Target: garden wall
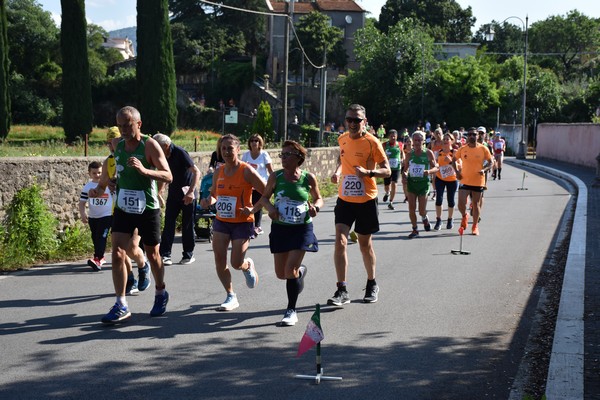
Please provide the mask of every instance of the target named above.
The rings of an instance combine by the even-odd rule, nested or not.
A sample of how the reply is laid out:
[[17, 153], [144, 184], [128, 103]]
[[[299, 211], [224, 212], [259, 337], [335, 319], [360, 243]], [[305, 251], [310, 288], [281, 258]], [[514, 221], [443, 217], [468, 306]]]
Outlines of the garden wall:
[[[92, 161], [102, 162], [105, 158], [97, 157], [33, 157], [31, 158], [0, 158], [0, 218], [4, 217], [7, 207], [17, 191], [36, 183], [41, 187], [49, 209], [59, 221], [61, 229], [74, 223], [79, 218], [77, 205], [82, 187], [88, 181], [87, 166]], [[337, 148], [314, 148], [309, 150], [307, 159], [302, 167], [313, 173], [318, 177], [323, 178], [330, 177], [336, 166], [338, 152]], [[207, 171], [210, 159], [211, 152], [190, 153], [203, 175]], [[280, 168], [279, 150], [272, 149], [268, 151], [272, 158], [275, 169]]]
[[600, 124], [585, 123], [575, 124], [543, 123], [538, 128], [536, 152], [537, 158], [544, 158], [576, 164], [596, 169], [597, 163], [596, 157], [600, 154]]

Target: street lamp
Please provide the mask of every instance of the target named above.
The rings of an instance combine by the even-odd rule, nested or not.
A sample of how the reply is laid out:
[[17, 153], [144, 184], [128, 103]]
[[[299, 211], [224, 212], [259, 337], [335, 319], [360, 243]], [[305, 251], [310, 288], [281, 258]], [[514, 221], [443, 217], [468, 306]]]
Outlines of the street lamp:
[[[527, 62], [528, 34], [528, 17], [527, 15], [524, 22], [520, 17], [512, 16], [505, 19], [502, 23], [503, 23], [512, 18], [517, 19], [522, 23], [525, 32], [524, 49], [524, 58], [523, 81], [522, 110], [522, 127], [521, 138], [517, 152], [516, 157], [520, 159], [525, 159], [527, 154], [526, 131], [526, 127], [525, 123], [526, 119], [526, 96]], [[487, 41], [493, 41], [495, 32], [490, 25], [488, 32], [486, 32], [485, 37]]]

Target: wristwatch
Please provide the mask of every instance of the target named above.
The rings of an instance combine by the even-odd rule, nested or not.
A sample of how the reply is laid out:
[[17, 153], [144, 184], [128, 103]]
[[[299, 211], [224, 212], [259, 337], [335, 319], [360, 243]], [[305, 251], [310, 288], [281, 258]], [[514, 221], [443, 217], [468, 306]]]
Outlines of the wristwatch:
[[374, 177], [375, 174], [373, 170], [372, 169], [369, 173], [369, 177], [372, 177], [370, 178]]
[[314, 206], [314, 207], [318, 214], [320, 211], [320, 207], [318, 206]]

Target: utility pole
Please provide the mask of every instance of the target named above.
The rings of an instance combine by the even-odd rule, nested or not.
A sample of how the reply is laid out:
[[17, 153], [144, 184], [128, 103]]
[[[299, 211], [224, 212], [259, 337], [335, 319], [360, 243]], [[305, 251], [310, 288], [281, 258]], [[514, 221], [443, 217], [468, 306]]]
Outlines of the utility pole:
[[290, 33], [290, 25], [293, 21], [294, 0], [289, 0], [286, 4], [286, 14], [290, 15], [286, 19], [284, 35], [284, 65], [283, 88], [283, 115], [281, 119], [283, 127], [283, 141], [287, 140], [288, 120], [288, 88], [289, 66], [289, 55]]
[[326, 65], [327, 61], [327, 50], [325, 46], [323, 53], [323, 66], [321, 78], [321, 88], [320, 115], [319, 138], [319, 146], [323, 146], [323, 140], [325, 123], [326, 115], [326, 97], [327, 73], [327, 69]]

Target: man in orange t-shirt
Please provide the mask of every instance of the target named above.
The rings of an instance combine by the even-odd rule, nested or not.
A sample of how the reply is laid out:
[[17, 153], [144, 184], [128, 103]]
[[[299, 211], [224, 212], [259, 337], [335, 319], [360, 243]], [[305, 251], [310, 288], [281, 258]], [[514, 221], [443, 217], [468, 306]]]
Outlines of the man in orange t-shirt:
[[[473, 127], [468, 129], [467, 144], [458, 149], [455, 154], [453, 160], [453, 166], [457, 172], [457, 177], [460, 181], [458, 201], [458, 208], [462, 215], [460, 227], [463, 231], [467, 228], [469, 215], [466, 209], [467, 198], [471, 195], [472, 203], [472, 215], [473, 219], [472, 234], [479, 235], [478, 223], [480, 212], [480, 202], [485, 186], [485, 173], [492, 167], [492, 155], [486, 147], [477, 142], [478, 129]], [[461, 168], [457, 169], [456, 161], [461, 160]]]
[[338, 138], [340, 149], [340, 154], [337, 167], [331, 179], [332, 183], [340, 183], [337, 202], [334, 210], [336, 235], [334, 257], [337, 279], [337, 289], [333, 297], [328, 300], [328, 304], [340, 307], [351, 302], [346, 288], [346, 277], [348, 264], [347, 251], [348, 236], [353, 223], [357, 235], [364, 264], [368, 278], [363, 301], [367, 303], [377, 302], [379, 289], [375, 280], [376, 259], [371, 238], [372, 234], [379, 231], [376, 177], [387, 178], [391, 173], [389, 163], [381, 143], [375, 136], [369, 134], [366, 130], [367, 121], [365, 107], [354, 103], [347, 108], [345, 120], [349, 130]]

